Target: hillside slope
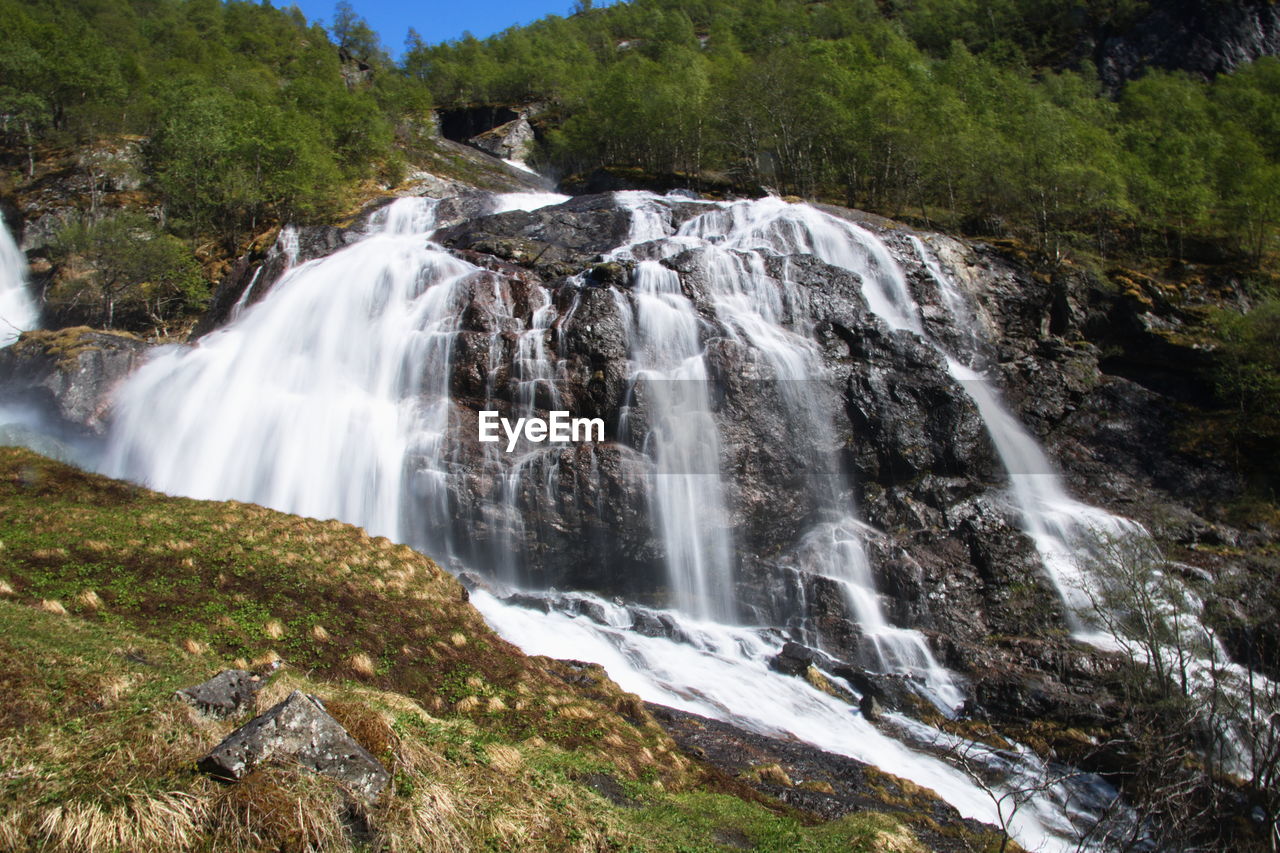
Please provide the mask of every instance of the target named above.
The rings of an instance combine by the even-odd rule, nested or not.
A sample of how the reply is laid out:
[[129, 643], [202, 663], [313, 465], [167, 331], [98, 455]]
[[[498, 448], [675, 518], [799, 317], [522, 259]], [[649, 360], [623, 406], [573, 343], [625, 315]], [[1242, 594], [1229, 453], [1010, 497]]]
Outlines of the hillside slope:
[[[953, 845], [996, 843], [995, 836], [955, 820], [941, 837], [928, 793], [879, 781], [888, 813], [864, 812], [827, 823], [762, 795], [681, 752], [636, 697], [621, 692], [598, 666], [528, 657], [493, 634], [467, 602], [463, 587], [426, 557], [345, 524], [303, 519], [244, 504], [175, 499], [84, 473], [19, 449], [0, 449], [0, 682], [7, 699], [0, 711], [1, 847], [61, 850], [458, 850], [462, 849], [667, 850], [924, 850], [916, 831]], [[287, 765], [266, 767], [234, 785], [218, 784], [195, 770], [194, 762], [245, 718], [215, 722], [171, 697], [230, 664], [262, 668], [282, 657], [286, 664], [257, 699], [260, 711], [296, 689], [321, 696], [331, 713], [393, 773], [393, 784], [373, 806], [361, 806], [324, 778]]]

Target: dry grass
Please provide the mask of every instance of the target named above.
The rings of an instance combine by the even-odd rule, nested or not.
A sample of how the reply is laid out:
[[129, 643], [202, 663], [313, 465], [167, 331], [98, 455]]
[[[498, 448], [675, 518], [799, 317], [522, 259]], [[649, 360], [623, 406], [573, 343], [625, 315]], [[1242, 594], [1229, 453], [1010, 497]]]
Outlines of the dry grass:
[[236, 784], [228, 786], [213, 797], [208, 805], [208, 824], [206, 831], [214, 849], [222, 851], [241, 851], [282, 850], [286, 851], [349, 850], [351, 846], [343, 821], [343, 805], [341, 791], [325, 780], [299, 768], [270, 767], [255, 771]]
[[373, 659], [366, 653], [361, 652], [351, 655], [348, 659], [348, 663], [351, 670], [358, 676], [364, 678], [372, 678], [376, 673], [376, 668]]
[[363, 702], [334, 700], [325, 703], [325, 708], [351, 735], [358, 743], [375, 756], [382, 757], [393, 754], [400, 740], [392, 728], [394, 717], [378, 710]]
[[754, 767], [746, 776], [757, 781], [787, 787], [794, 787], [794, 782], [780, 765], [775, 762]]
[[119, 850], [190, 850], [203, 835], [208, 805], [199, 798], [180, 792], [164, 792], [150, 795], [137, 794], [129, 795], [124, 803], [112, 806], [80, 801], [46, 807], [39, 812], [26, 834], [26, 840], [62, 850], [89, 853]]

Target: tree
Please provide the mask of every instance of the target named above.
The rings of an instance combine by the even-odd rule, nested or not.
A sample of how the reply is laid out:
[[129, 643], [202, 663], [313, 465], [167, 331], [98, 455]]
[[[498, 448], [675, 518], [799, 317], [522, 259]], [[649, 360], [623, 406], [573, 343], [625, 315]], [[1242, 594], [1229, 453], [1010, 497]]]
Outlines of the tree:
[[1145, 532], [1133, 531], [1119, 536], [1099, 535], [1087, 569], [1094, 619], [1128, 660], [1130, 678], [1125, 682], [1132, 777], [1127, 789], [1153, 828], [1159, 850], [1248, 849], [1248, 838], [1222, 816], [1239, 805], [1239, 790], [1263, 813], [1263, 837], [1273, 852], [1280, 843], [1280, 684], [1229, 658], [1203, 617], [1201, 599]]
[[7, 140], [18, 141], [24, 147], [27, 157], [27, 178], [33, 178], [35, 171], [35, 145], [38, 132], [50, 123], [51, 113], [46, 103], [37, 95], [21, 92], [8, 87], [0, 87], [0, 132]]
[[1182, 234], [1204, 224], [1214, 198], [1212, 179], [1216, 152], [1220, 149], [1220, 138], [1211, 115], [1205, 86], [1181, 75], [1153, 72], [1129, 84], [1122, 96], [1120, 113], [1125, 141], [1131, 158], [1130, 183], [1137, 205], [1159, 225], [1173, 228], [1177, 235], [1176, 254], [1182, 255]]
[[377, 34], [368, 24], [366, 20], [358, 15], [348, 0], [341, 0], [336, 4], [331, 32], [340, 49], [344, 50], [353, 57], [364, 62], [370, 62], [382, 59], [385, 55]]
[[171, 325], [185, 314], [202, 308], [209, 299], [208, 290], [197, 263], [187, 246], [175, 237], [161, 233], [154, 222], [141, 214], [117, 213], [97, 221], [77, 220], [63, 227], [55, 236], [52, 255], [59, 267], [59, 275], [47, 295], [47, 310], [67, 322], [86, 322], [105, 328], [152, 329], [162, 335], [167, 334]]
[[[230, 247], [245, 232], [255, 233], [265, 222], [286, 219], [310, 220], [324, 213], [334, 201], [341, 176], [335, 159], [337, 139], [327, 138], [320, 119], [313, 114], [252, 96], [218, 89], [210, 90], [189, 82], [175, 86], [168, 95], [164, 124], [152, 141], [149, 154], [156, 171], [156, 181], [172, 214], [194, 231], [215, 231]], [[367, 156], [369, 151], [352, 138], [354, 158]]]

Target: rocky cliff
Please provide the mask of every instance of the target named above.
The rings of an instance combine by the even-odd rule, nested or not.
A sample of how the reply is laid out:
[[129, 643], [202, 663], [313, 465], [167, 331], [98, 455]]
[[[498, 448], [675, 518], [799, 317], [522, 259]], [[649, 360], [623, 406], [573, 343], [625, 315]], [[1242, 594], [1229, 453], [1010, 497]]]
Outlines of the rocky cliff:
[[1208, 77], [1227, 72], [1260, 57], [1280, 55], [1280, 8], [1269, 0], [1174, 0], [1152, 4], [1150, 12], [1129, 29], [1121, 33], [1099, 34], [1091, 50], [1103, 82], [1115, 90], [1150, 67], [1184, 71]]

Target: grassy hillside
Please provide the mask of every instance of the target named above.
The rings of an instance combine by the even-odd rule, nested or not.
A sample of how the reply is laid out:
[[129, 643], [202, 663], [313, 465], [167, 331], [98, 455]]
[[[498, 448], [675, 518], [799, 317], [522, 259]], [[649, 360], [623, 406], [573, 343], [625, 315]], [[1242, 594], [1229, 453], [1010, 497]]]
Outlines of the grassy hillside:
[[[175, 499], [72, 469], [22, 450], [0, 449], [0, 724], [0, 848], [61, 850], [628, 850], [920, 850], [907, 817], [868, 812], [825, 824], [759, 794], [682, 754], [636, 698], [619, 690], [599, 667], [527, 657], [489, 631], [455, 580], [423, 555], [341, 523], [297, 518], [250, 505]], [[260, 711], [297, 689], [315, 694], [392, 773], [395, 781], [372, 808], [353, 805], [328, 780], [288, 766], [268, 766], [236, 785], [222, 785], [195, 771], [196, 760], [243, 720], [211, 721], [171, 698], [171, 694], [231, 666], [263, 666], [280, 657], [287, 663], [258, 699]], [[980, 849], [995, 838], [968, 838]]]

